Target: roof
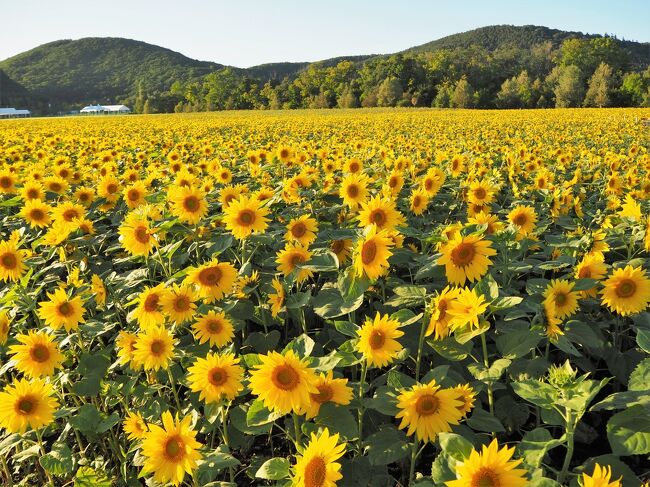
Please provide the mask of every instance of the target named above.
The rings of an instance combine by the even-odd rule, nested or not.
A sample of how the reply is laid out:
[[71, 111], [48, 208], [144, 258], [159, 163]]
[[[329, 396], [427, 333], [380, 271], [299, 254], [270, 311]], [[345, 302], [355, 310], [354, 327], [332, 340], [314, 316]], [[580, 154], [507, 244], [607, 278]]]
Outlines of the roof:
[[81, 109], [80, 112], [94, 112], [107, 111], [111, 112], [120, 111], [131, 111], [128, 107], [124, 105], [89, 105]]
[[0, 108], [0, 115], [29, 115], [31, 112], [28, 110], [23, 109], [7, 108]]

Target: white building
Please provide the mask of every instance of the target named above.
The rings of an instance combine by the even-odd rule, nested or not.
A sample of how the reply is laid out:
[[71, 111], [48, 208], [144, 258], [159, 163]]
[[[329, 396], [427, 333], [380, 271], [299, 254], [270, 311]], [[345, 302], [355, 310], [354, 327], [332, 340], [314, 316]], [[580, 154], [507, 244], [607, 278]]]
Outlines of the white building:
[[0, 108], [0, 118], [10, 118], [27, 117], [31, 115], [31, 111], [23, 109], [7, 108]]
[[127, 114], [131, 112], [131, 111], [127, 106], [123, 105], [90, 105], [85, 107], [80, 110], [81, 115], [82, 114], [96, 115], [103, 114]]

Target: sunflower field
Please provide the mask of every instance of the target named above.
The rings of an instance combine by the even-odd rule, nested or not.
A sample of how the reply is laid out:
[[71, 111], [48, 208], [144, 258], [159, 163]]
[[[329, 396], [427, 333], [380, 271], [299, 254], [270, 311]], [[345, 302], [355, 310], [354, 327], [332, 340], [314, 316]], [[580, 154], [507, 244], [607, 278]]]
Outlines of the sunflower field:
[[426, 109], [263, 112], [19, 120], [0, 122], [0, 483], [4, 486], [273, 486], [628, 487], [647, 486], [650, 475], [650, 142], [647, 109], [440, 111]]

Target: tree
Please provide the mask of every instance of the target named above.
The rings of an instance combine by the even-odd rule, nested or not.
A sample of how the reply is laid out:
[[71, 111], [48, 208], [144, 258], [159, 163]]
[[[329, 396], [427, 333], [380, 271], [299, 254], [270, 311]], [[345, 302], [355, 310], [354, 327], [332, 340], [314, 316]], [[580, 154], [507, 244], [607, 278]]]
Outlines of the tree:
[[624, 77], [619, 91], [622, 97], [623, 103], [628, 106], [641, 106], [644, 96], [645, 87], [643, 78], [640, 73], [627, 73]]
[[453, 87], [450, 82], [445, 82], [437, 86], [438, 90], [433, 102], [433, 106], [437, 108], [449, 108], [451, 105], [451, 100], [453, 93]]
[[501, 86], [501, 89], [497, 95], [496, 103], [498, 107], [503, 108], [514, 108], [518, 107], [519, 103], [519, 98], [518, 94], [517, 83], [514, 78], [510, 78], [505, 80]]
[[581, 70], [575, 65], [560, 67], [557, 73], [557, 82], [554, 89], [555, 101], [555, 106], [558, 108], [575, 107], [579, 106], [584, 96], [584, 89]]
[[149, 98], [147, 98], [143, 106], [142, 113], [147, 114], [149, 114], [154, 113], [151, 101]]
[[354, 92], [352, 88], [348, 85], [343, 88], [343, 89], [337, 101], [337, 105], [341, 108], [358, 108], [360, 105], [358, 96]]
[[403, 90], [401, 83], [396, 77], [387, 77], [379, 86], [377, 96], [377, 104], [384, 107], [395, 106], [398, 101], [402, 98]]
[[474, 91], [472, 87], [467, 80], [468, 79], [464, 76], [456, 83], [451, 99], [451, 106], [457, 108], [471, 108], [473, 105], [474, 95]]
[[602, 62], [588, 81], [588, 89], [583, 104], [586, 107], [606, 107], [611, 105], [610, 93], [612, 85], [612, 70], [610, 66]]

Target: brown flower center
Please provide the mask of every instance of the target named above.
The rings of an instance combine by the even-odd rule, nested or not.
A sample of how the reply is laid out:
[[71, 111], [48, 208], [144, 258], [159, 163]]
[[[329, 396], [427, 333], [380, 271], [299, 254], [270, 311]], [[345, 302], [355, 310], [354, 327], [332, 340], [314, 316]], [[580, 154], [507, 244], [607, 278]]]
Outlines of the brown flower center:
[[426, 394], [419, 397], [416, 402], [415, 407], [417, 413], [421, 416], [428, 416], [434, 414], [438, 411], [440, 406], [440, 402], [438, 398], [433, 394]]
[[190, 300], [188, 296], [184, 295], [178, 295], [174, 301], [173, 304], [174, 310], [177, 312], [185, 312], [189, 310], [190, 308]]
[[344, 248], [344, 244], [343, 240], [337, 240], [333, 241], [330, 248], [335, 254], [339, 254]]
[[487, 194], [486, 190], [484, 188], [480, 187], [473, 190], [474, 197], [480, 200], [486, 198]]
[[347, 188], [347, 195], [351, 198], [355, 198], [359, 195], [360, 191], [359, 187], [355, 184], [349, 184]]
[[199, 210], [200, 206], [200, 199], [193, 195], [189, 195], [184, 199], [183, 204], [184, 208], [189, 212], [196, 212]]
[[214, 319], [211, 319], [206, 322], [206, 327], [209, 332], [213, 334], [218, 334], [222, 331], [223, 327], [222, 323], [218, 320]]
[[2, 176], [4, 177], [0, 177], [0, 187], [4, 188], [2, 189], [7, 189], [11, 188], [13, 183], [12, 179], [7, 176]]
[[298, 253], [294, 253], [293, 255], [292, 253], [290, 260], [292, 268], [293, 267], [297, 266], [305, 262], [305, 258], [304, 255]]
[[30, 218], [33, 220], [37, 221], [41, 221], [45, 219], [45, 212], [39, 208], [35, 208], [31, 210], [30, 214]]
[[559, 292], [554, 295], [554, 300], [555, 304], [561, 307], [567, 303], [568, 297], [565, 293]]
[[248, 209], [240, 211], [237, 219], [239, 224], [243, 226], [251, 226], [255, 222], [256, 218], [255, 212]]
[[220, 367], [216, 367], [209, 371], [209, 382], [215, 386], [220, 386], [226, 383], [228, 379], [228, 375], [226, 370]]
[[622, 279], [618, 284], [615, 289], [616, 295], [620, 298], [628, 298], [634, 295], [636, 291], [637, 287], [636, 283], [630, 279]]
[[79, 212], [75, 209], [68, 209], [62, 215], [65, 221], [70, 222], [77, 218], [81, 217], [80, 216]]
[[327, 476], [327, 471], [325, 462], [320, 456], [316, 456], [305, 466], [305, 487], [321, 487], [325, 484]]
[[17, 256], [12, 252], [5, 252], [0, 258], [0, 262], [2, 263], [2, 267], [8, 270], [12, 270], [16, 268], [18, 264]]
[[372, 264], [375, 260], [377, 253], [377, 244], [373, 239], [364, 243], [362, 247], [361, 254], [361, 260], [364, 265], [368, 265]]
[[387, 217], [384, 211], [380, 209], [377, 209], [372, 211], [369, 218], [370, 222], [374, 223], [380, 228], [384, 226], [387, 220]]
[[62, 302], [64, 303], [59, 304], [58, 308], [58, 312], [64, 317], [67, 317], [72, 315], [74, 311], [73, 306], [67, 301]]
[[26, 416], [33, 412], [36, 408], [38, 404], [38, 400], [34, 397], [30, 396], [22, 396], [18, 401], [16, 407], [18, 414]]
[[159, 356], [163, 354], [165, 350], [165, 344], [162, 340], [158, 339], [154, 339], [151, 343], [150, 348], [151, 353], [155, 356]]
[[306, 225], [302, 222], [298, 222], [292, 226], [291, 231], [292, 235], [296, 238], [300, 238], [304, 236], [306, 234], [307, 230]]
[[140, 198], [140, 192], [136, 189], [131, 189], [130, 191], [129, 189], [127, 196], [130, 201], [134, 202], [139, 200]]
[[320, 404], [323, 404], [331, 400], [333, 396], [333, 391], [331, 387], [325, 384], [317, 386], [319, 392], [316, 394], [311, 393], [311, 399]]
[[272, 380], [275, 386], [280, 389], [284, 391], [289, 391], [294, 389], [298, 385], [299, 381], [299, 377], [297, 373], [294, 368], [289, 365], [278, 365], [273, 371], [272, 376]]
[[371, 349], [373, 350], [377, 350], [382, 348], [386, 341], [386, 338], [383, 332], [379, 330], [374, 330], [370, 333], [368, 341]]
[[50, 352], [47, 346], [42, 344], [38, 344], [30, 349], [30, 356], [32, 360], [39, 363], [43, 363], [47, 361], [50, 357]]
[[168, 460], [175, 462], [179, 462], [183, 458], [184, 454], [184, 444], [181, 438], [177, 436], [173, 436], [168, 438], [165, 444], [164, 450]]
[[491, 469], [486, 467], [483, 467], [477, 472], [472, 476], [470, 487], [500, 487], [501, 485], [498, 474]]
[[513, 218], [513, 223], [518, 226], [523, 226], [527, 223], [528, 219], [526, 214], [524, 213], [517, 213]]
[[118, 185], [114, 183], [111, 183], [107, 185], [106, 190], [108, 194], [113, 194], [117, 192], [118, 190]]
[[451, 259], [454, 264], [458, 267], [464, 267], [472, 263], [473, 260], [476, 253], [476, 249], [472, 243], [463, 242], [459, 244], [452, 250], [451, 255]]
[[139, 225], [141, 226], [137, 226], [134, 230], [134, 236], [137, 241], [142, 244], [146, 244], [150, 241], [150, 236], [147, 227], [143, 225]]

